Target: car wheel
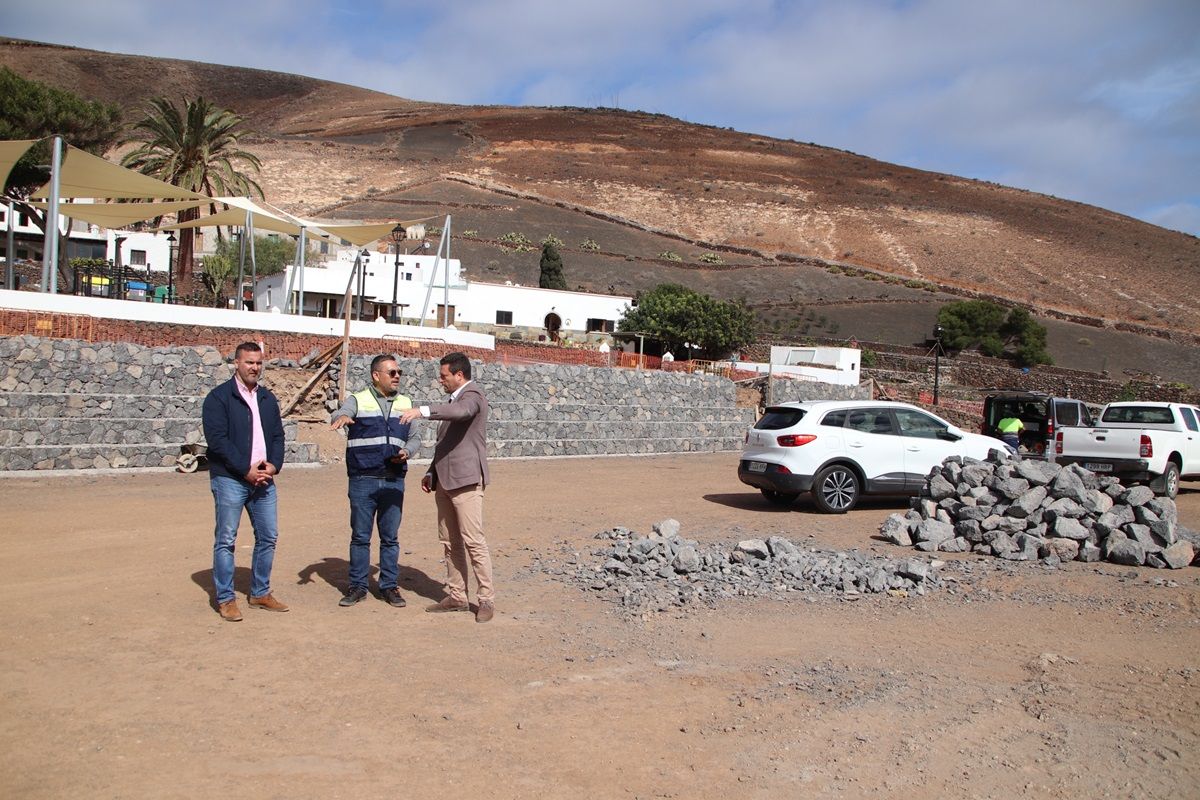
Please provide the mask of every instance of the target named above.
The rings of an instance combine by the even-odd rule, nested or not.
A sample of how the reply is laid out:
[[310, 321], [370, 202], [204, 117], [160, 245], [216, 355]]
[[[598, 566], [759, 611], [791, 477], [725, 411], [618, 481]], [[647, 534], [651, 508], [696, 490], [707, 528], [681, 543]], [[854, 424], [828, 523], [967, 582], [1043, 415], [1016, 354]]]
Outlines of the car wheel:
[[1161, 488], [1161, 493], [1166, 497], [1172, 499], [1176, 498], [1179, 490], [1180, 476], [1179, 467], [1173, 462], [1168, 461], [1164, 474], [1157, 481], [1157, 486]]
[[770, 503], [780, 506], [788, 506], [792, 504], [800, 493], [783, 492], [762, 488], [760, 490], [762, 494]]
[[853, 470], [843, 465], [833, 465], [823, 469], [816, 474], [812, 491], [815, 504], [824, 513], [844, 513], [855, 507], [860, 494], [859, 480]]

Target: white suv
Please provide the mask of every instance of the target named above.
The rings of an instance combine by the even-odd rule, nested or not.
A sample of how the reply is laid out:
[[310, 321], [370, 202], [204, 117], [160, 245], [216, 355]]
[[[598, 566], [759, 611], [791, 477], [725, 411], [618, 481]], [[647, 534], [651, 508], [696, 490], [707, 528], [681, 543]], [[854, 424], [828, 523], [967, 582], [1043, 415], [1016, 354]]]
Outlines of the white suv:
[[747, 434], [738, 472], [741, 482], [758, 488], [770, 502], [787, 506], [802, 493], [811, 491], [815, 505], [826, 513], [843, 513], [853, 508], [862, 494], [919, 495], [931, 469], [953, 455], [983, 459], [993, 450], [1012, 452], [1006, 444], [995, 438], [967, 432], [928, 412], [910, 404], [874, 401], [813, 401], [789, 403], [770, 407]]

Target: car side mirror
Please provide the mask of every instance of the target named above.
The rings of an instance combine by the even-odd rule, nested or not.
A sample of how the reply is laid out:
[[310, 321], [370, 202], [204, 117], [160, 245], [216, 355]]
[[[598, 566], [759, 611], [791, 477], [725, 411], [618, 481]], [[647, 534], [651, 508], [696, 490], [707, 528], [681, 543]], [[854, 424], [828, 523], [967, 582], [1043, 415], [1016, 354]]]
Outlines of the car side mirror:
[[962, 439], [962, 434], [953, 429], [940, 430], [937, 436], [939, 439], [950, 442], [956, 442]]

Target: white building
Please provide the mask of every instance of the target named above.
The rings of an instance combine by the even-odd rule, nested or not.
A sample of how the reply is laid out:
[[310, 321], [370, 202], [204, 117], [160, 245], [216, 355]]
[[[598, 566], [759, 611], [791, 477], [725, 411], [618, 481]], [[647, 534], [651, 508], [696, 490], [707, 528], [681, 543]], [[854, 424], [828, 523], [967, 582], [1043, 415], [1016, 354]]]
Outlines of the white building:
[[[363, 276], [350, 287], [353, 318], [361, 295], [364, 320], [379, 317], [403, 323], [441, 327], [444, 321], [459, 328], [481, 328], [502, 333], [505, 328], [530, 332], [542, 331], [549, 337], [613, 331], [633, 298], [502, 284], [466, 281], [459, 259], [439, 259], [435, 256], [367, 252], [364, 257]], [[340, 317], [356, 254], [353, 250], [343, 251], [322, 266], [303, 268], [304, 316]], [[284, 272], [259, 279], [254, 295], [256, 309], [288, 311], [287, 293], [290, 286], [294, 301], [298, 301], [301, 278], [300, 271], [289, 265]]]
[[770, 352], [770, 363], [748, 362], [738, 362], [738, 368], [776, 375], [780, 375], [832, 384], [854, 386], [860, 382], [861, 350], [854, 348], [824, 347], [772, 346]]
[[[167, 283], [167, 272], [171, 251], [167, 235], [136, 231], [111, 230], [63, 217], [69, 225], [64, 253], [68, 263], [75, 258], [100, 259], [147, 273], [146, 281], [163, 284]], [[24, 213], [14, 210], [10, 220], [8, 206], [0, 204], [0, 253], [7, 260], [7, 237], [9, 224], [13, 222], [14, 256], [17, 261], [42, 261], [44, 234]]]

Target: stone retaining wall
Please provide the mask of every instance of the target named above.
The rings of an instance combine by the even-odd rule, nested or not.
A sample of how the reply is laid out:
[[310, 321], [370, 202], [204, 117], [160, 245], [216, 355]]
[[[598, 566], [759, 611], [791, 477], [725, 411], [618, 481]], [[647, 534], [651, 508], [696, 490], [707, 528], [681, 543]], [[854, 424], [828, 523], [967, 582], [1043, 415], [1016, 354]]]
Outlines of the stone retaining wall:
[[[129, 343], [101, 344], [27, 336], [0, 337], [0, 470], [119, 468], [173, 466], [183, 445], [199, 443], [202, 438], [200, 416], [203, 396], [215, 385], [231, 377], [231, 369], [217, 349], [209, 347], [151, 348]], [[296, 424], [285, 422], [286, 462], [314, 462], [318, 456], [315, 445], [296, 442]]]
[[[170, 466], [183, 446], [201, 440], [200, 408], [204, 394], [229, 377], [232, 371], [221, 352], [211, 347], [150, 348], [128, 343], [102, 344], [27, 336], [0, 337], [0, 470]], [[508, 365], [474, 362], [475, 375], [487, 392], [493, 410], [489, 423], [490, 453], [495, 456], [555, 456], [728, 451], [740, 449], [745, 428], [754, 423], [754, 409], [736, 407], [736, 387], [725, 378], [708, 375], [564, 365]], [[437, 359], [399, 358], [404, 375], [401, 391], [419, 403], [445, 399], [437, 379]], [[295, 424], [285, 423], [290, 461], [316, 461], [315, 446], [295, 442]], [[370, 356], [351, 355], [350, 386], [357, 389], [368, 381]], [[420, 457], [432, 454], [436, 425], [425, 423]]]
[[[728, 451], [740, 449], [746, 428], [754, 423], [755, 409], [736, 407], [736, 386], [725, 378], [708, 375], [564, 365], [504, 365], [473, 362], [473, 376], [482, 385], [489, 399], [489, 454], [495, 457], [601, 455]], [[437, 380], [438, 361], [400, 358], [398, 362], [403, 373], [399, 390], [418, 404], [444, 401], [444, 394]], [[351, 357], [349, 386], [362, 387], [369, 381], [369, 357]], [[424, 423], [422, 451], [416, 457], [431, 455], [437, 424]]]

